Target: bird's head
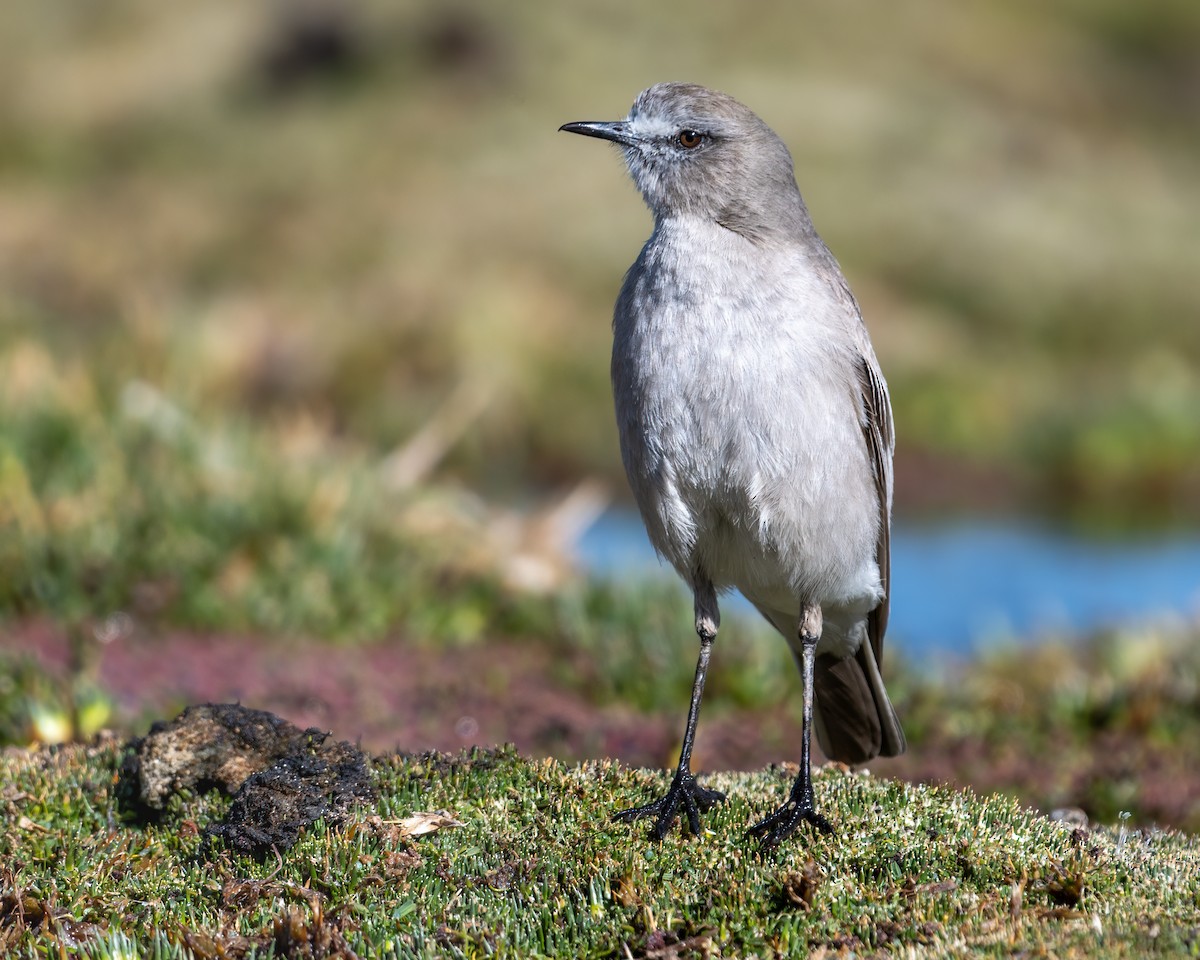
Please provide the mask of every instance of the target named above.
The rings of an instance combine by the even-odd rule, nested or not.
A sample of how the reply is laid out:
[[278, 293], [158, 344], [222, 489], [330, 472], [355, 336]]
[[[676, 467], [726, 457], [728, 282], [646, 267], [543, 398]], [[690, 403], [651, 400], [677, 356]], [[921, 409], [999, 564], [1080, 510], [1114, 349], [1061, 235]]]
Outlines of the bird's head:
[[795, 180], [792, 159], [784, 143], [758, 116], [732, 97], [692, 83], [660, 83], [639, 93], [626, 119], [612, 122], [583, 121], [564, 124], [560, 130], [608, 140], [622, 147], [630, 174], [656, 219], [689, 216], [707, 219], [756, 241], [776, 237], [794, 237], [811, 229]]

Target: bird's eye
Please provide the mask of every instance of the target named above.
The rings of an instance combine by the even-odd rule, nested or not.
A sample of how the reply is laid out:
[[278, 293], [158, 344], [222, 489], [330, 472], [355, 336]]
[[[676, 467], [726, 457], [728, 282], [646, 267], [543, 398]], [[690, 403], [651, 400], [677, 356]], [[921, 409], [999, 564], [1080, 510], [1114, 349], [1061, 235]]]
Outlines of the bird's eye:
[[687, 149], [694, 149], [701, 145], [704, 139], [704, 135], [696, 130], [685, 129], [680, 132], [676, 138], [679, 145]]

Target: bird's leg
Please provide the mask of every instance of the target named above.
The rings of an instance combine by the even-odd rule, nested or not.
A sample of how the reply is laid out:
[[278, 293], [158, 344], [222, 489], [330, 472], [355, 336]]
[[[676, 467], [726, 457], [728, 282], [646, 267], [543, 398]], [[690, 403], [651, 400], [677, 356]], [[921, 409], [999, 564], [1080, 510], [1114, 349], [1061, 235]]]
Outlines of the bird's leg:
[[816, 810], [811, 771], [810, 748], [814, 695], [814, 672], [815, 650], [822, 631], [822, 613], [819, 605], [804, 603], [801, 609], [799, 628], [803, 690], [803, 714], [800, 771], [794, 783], [788, 800], [776, 811], [750, 828], [748, 833], [758, 839], [764, 849], [771, 850], [793, 833], [801, 821], [807, 821], [823, 832], [832, 833], [832, 827], [827, 819]]
[[712, 647], [719, 625], [719, 610], [714, 589], [710, 582], [704, 581], [695, 587], [696, 632], [701, 642], [681, 753], [675, 774], [666, 794], [653, 803], [619, 812], [614, 819], [626, 822], [649, 817], [656, 818], [650, 836], [661, 841], [677, 818], [682, 805], [693, 836], [700, 833], [700, 814], [726, 798], [722, 792], [701, 788], [690, 768], [690, 763], [699, 711]]

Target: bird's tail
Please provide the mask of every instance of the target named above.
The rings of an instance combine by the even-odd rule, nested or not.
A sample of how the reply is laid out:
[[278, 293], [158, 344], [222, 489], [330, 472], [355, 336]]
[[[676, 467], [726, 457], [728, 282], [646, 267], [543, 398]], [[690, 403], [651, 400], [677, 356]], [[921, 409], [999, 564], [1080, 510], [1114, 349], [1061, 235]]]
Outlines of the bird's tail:
[[906, 741], [898, 718], [889, 698], [870, 641], [864, 640], [855, 655], [843, 658], [827, 654], [816, 657], [814, 682], [815, 692], [814, 725], [821, 749], [828, 758], [850, 764], [863, 763], [877, 756], [894, 756], [905, 752]]
[[[827, 758], [849, 764], [865, 763], [877, 756], [894, 756], [903, 753], [906, 748], [905, 736], [884, 684], [871, 640], [865, 635], [855, 655], [842, 658], [827, 653], [815, 658], [814, 693], [814, 726], [821, 749]], [[796, 648], [795, 617], [756, 603], [760, 612], [789, 641], [799, 667], [800, 651]], [[833, 629], [833, 625], [827, 618], [824, 629]]]

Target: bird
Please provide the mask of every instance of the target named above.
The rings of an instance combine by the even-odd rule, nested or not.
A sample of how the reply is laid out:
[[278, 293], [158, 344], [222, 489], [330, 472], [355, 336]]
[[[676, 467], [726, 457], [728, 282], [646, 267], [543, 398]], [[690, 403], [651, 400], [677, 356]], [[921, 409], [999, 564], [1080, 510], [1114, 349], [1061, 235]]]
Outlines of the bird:
[[654, 218], [651, 234], [624, 278], [613, 313], [612, 388], [623, 464], [650, 542], [691, 590], [699, 651], [679, 762], [666, 793], [651, 803], [618, 812], [618, 821], [653, 820], [650, 837], [661, 841], [683, 813], [692, 836], [700, 835], [700, 816], [726, 797], [701, 785], [690, 767], [698, 717], [720, 617], [718, 596], [736, 588], [788, 642], [801, 675], [803, 699], [800, 770], [784, 803], [746, 831], [762, 848], [773, 849], [806, 822], [823, 833], [833, 829], [815, 803], [810, 753], [814, 732], [826, 757], [849, 765], [904, 752], [907, 742], [879, 670], [890, 602], [890, 540], [895, 439], [889, 393], [860, 310], [835, 258], [813, 227], [786, 144], [763, 120], [732, 96], [692, 83], [666, 82], [642, 90], [624, 120], [566, 122], [559, 130], [608, 141], [620, 148], [632, 179]]

